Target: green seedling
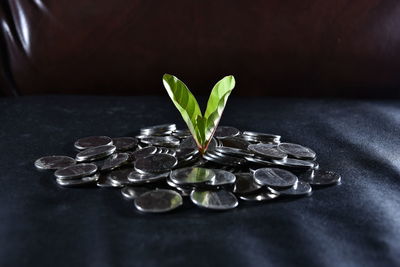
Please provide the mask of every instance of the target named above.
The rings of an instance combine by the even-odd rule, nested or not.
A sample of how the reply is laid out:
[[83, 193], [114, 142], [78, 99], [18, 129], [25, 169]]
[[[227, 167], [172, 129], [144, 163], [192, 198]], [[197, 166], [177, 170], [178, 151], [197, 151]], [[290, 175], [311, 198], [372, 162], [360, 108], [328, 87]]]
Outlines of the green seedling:
[[204, 154], [205, 153], [219, 123], [228, 98], [235, 86], [235, 78], [231, 75], [225, 77], [215, 84], [208, 100], [206, 109], [203, 115], [196, 99], [185, 84], [175, 76], [168, 74], [164, 74], [163, 79], [163, 83], [171, 99], [181, 114], [196, 143], [200, 153]]

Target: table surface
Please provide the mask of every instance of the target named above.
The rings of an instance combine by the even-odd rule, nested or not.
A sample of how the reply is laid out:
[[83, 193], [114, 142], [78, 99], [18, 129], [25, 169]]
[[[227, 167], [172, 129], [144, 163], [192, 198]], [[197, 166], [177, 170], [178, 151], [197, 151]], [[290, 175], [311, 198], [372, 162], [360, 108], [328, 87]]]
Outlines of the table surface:
[[133, 203], [123, 199], [118, 189], [103, 189], [91, 188], [69, 189], [57, 186], [51, 173], [37, 172], [32, 163], [39, 157], [53, 154], [74, 155], [73, 142], [78, 138], [92, 135], [131, 136], [137, 133], [140, 127], [176, 121], [182, 127], [181, 118], [168, 97], [38, 96], [0, 99], [0, 260], [0, 266], [211, 266], [224, 265], [231, 266], [395, 266], [400, 264], [400, 102], [387, 100], [357, 100], [236, 98], [232, 95], [220, 125], [232, 125], [240, 129], [280, 134], [283, 140], [307, 145], [317, 152], [321, 169], [332, 170], [342, 174], [342, 185], [315, 191], [311, 197], [258, 204], [241, 203], [237, 209], [225, 212], [211, 212], [196, 208], [187, 200], [182, 208], [175, 212], [161, 215], [143, 215], [135, 211]]

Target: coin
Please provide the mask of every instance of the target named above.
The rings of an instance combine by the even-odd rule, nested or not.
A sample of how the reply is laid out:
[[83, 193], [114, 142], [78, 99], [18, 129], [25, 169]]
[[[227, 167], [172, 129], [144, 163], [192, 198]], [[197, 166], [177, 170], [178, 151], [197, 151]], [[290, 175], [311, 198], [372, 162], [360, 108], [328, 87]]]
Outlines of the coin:
[[178, 185], [190, 185], [194, 184], [205, 183], [208, 181], [212, 180], [216, 176], [215, 172], [211, 169], [204, 168], [198, 167], [186, 167], [188, 168], [183, 168], [174, 170], [171, 172], [170, 177], [171, 181]]
[[264, 159], [257, 157], [253, 156], [253, 157], [246, 156], [245, 158], [248, 162], [253, 163], [255, 163], [259, 165], [268, 166], [275, 166], [278, 165], [273, 162], [273, 161], [265, 159]]
[[316, 170], [313, 173], [312, 180], [311, 178], [310, 184], [316, 186], [321, 186], [337, 184], [341, 182], [341, 176], [338, 174], [332, 171]]
[[279, 143], [281, 136], [272, 134], [261, 133], [257, 132], [248, 131], [244, 131], [242, 135], [240, 136], [244, 139], [251, 142], [264, 142]]
[[[188, 148], [197, 149], [197, 145], [193, 137], [189, 137], [184, 139], [183, 139], [179, 147], [180, 149], [184, 149]], [[216, 146], [217, 148], [218, 143], [216, 139], [214, 138], [212, 138], [208, 147], [208, 150], [214, 150]]]
[[262, 188], [262, 186], [256, 183], [255, 182], [252, 174], [250, 173], [236, 173], [235, 176], [236, 176], [236, 180], [234, 186], [233, 192], [241, 195], [256, 192]]
[[276, 168], [260, 168], [254, 172], [254, 179], [257, 184], [269, 186], [277, 188], [281, 188], [293, 186], [298, 180], [297, 176], [290, 172], [282, 169]]
[[107, 173], [107, 179], [109, 179], [113, 184], [120, 185], [126, 185], [130, 183], [128, 179], [129, 174], [133, 171], [133, 168], [129, 167], [123, 168], [115, 169]]
[[170, 172], [168, 170], [168, 172], [153, 174], [155, 173], [145, 173], [145, 174], [138, 172], [134, 170], [135, 171], [130, 172], [127, 178], [128, 178], [129, 183], [134, 184], [140, 184], [156, 182], [158, 181], [165, 180], [165, 178], [169, 176]]
[[68, 187], [82, 186], [86, 185], [93, 184], [98, 180], [99, 176], [99, 174], [94, 174], [94, 175], [86, 177], [83, 177], [75, 179], [64, 179], [56, 178], [56, 182], [61, 186]]
[[94, 147], [106, 145], [112, 145], [113, 143], [112, 139], [110, 137], [104, 136], [91, 136], [83, 138], [82, 138], [78, 140], [74, 143], [75, 148], [79, 150], [82, 150]]
[[194, 155], [199, 153], [200, 152], [196, 149], [190, 148], [180, 148], [175, 151], [175, 157], [179, 160], [184, 160]]
[[101, 168], [102, 171], [107, 171], [115, 169], [127, 163], [129, 158], [129, 155], [126, 153], [117, 153], [119, 154], [114, 154], [105, 160]]
[[205, 183], [208, 185], [215, 186], [229, 185], [234, 184], [236, 180], [236, 176], [232, 173], [231, 172], [219, 169], [213, 169], [214, 173], [215, 173], [215, 177]]
[[303, 170], [314, 169], [315, 167], [315, 163], [311, 161], [301, 160], [299, 159], [287, 158], [283, 160], [272, 160], [273, 164], [278, 167], [295, 169], [299, 169]]
[[134, 200], [134, 204], [137, 209], [142, 212], [155, 213], [167, 212], [175, 209], [182, 205], [183, 200], [180, 194], [172, 190], [162, 189], [157, 189], [159, 190], [154, 190], [144, 193]]
[[99, 187], [122, 188], [121, 193], [124, 198], [134, 200], [135, 207], [140, 211], [157, 213], [171, 210], [182, 205], [182, 196], [190, 196], [193, 203], [198, 206], [210, 209], [231, 209], [238, 205], [238, 198], [247, 201], [265, 201], [272, 200], [280, 196], [297, 196], [310, 195], [314, 187], [340, 183], [341, 176], [333, 172], [319, 170], [319, 164], [316, 160], [316, 153], [309, 148], [298, 144], [280, 142], [281, 136], [272, 134], [240, 130], [229, 126], [218, 126], [204, 154], [200, 153], [196, 142], [188, 129], [177, 130], [175, 124], [165, 124], [142, 128], [138, 137], [117, 137], [112, 139], [106, 136], [92, 136], [79, 139], [73, 145], [80, 150], [75, 159], [64, 156], [53, 156], [43, 157], [35, 161], [35, 167], [40, 170], [48, 169], [55, 170], [56, 183], [65, 187], [75, 187], [95, 184]]
[[132, 137], [117, 137], [119, 138], [114, 138], [112, 139], [114, 147], [115, 146], [116, 146], [116, 150], [119, 151], [125, 151], [130, 150], [136, 148], [138, 141], [136, 138]]
[[238, 206], [238, 201], [236, 197], [230, 192], [222, 189], [215, 191], [205, 191], [193, 190], [190, 196], [191, 201], [196, 205], [202, 208], [210, 209], [215, 210], [225, 210], [232, 209]]
[[246, 160], [241, 158], [230, 156], [214, 151], [207, 151], [203, 156], [203, 158], [214, 163], [222, 165], [234, 166], [240, 166], [245, 164], [246, 162]]
[[238, 157], [253, 156], [253, 153], [252, 153], [247, 150], [235, 148], [230, 147], [226, 147], [220, 146], [222, 147], [216, 147], [215, 150], [217, 152], [228, 155]]
[[151, 145], [156, 146], [176, 147], [180, 145], [180, 140], [172, 136], [153, 136], [149, 137], [141, 138], [140, 140], [142, 143]]
[[214, 136], [218, 138], [222, 138], [238, 136], [240, 133], [240, 131], [236, 128], [228, 126], [218, 126], [216, 130], [215, 131]]
[[89, 148], [80, 152], [76, 155], [76, 161], [81, 162], [87, 162], [96, 160], [104, 158], [114, 153], [116, 149], [117, 148], [113, 145], [103, 145], [105, 146], [101, 146], [90, 148]]
[[121, 194], [122, 194], [124, 198], [131, 200], [132, 200], [151, 190], [151, 189], [144, 187], [140, 187], [126, 186], [121, 189]]
[[305, 147], [301, 145], [290, 143], [281, 143], [278, 145], [278, 149], [287, 154], [293, 157], [300, 159], [315, 159], [316, 155], [316, 153], [314, 151], [307, 147]]
[[181, 143], [180, 144], [179, 148], [182, 149], [197, 149], [197, 145], [193, 137], [189, 137], [184, 139], [183, 139]]
[[115, 181], [110, 179], [109, 174], [110, 173], [100, 173], [99, 179], [96, 181], [96, 185], [99, 187], [104, 188], [118, 188], [123, 187], [123, 185]]
[[229, 137], [221, 139], [223, 146], [235, 148], [246, 150], [247, 148], [250, 144], [249, 142], [238, 137]]
[[140, 133], [143, 135], [153, 135], [161, 133], [176, 131], [176, 124], [163, 124], [161, 125], [156, 125], [154, 126], [141, 128]]
[[157, 148], [153, 146], [148, 146], [150, 147], [145, 147], [137, 150], [131, 153], [130, 154], [130, 158], [134, 160], [136, 159], [145, 157], [156, 153], [157, 152]]
[[191, 136], [191, 134], [189, 130], [187, 129], [185, 130], [176, 130], [171, 133], [172, 136], [182, 139], [186, 138]]
[[137, 159], [134, 164], [135, 168], [135, 170], [141, 173], [160, 173], [165, 172], [170, 170], [177, 165], [177, 160], [174, 156], [166, 154], [154, 154], [156, 155], [151, 155], [146, 157]]
[[58, 156], [54, 155], [52, 156], [48, 156], [42, 157], [36, 160], [34, 164], [37, 169], [42, 170], [55, 170], [67, 167], [72, 165], [76, 163], [76, 162], [73, 158], [65, 156]]
[[248, 149], [256, 154], [261, 157], [264, 157], [270, 159], [281, 159], [279, 160], [285, 159], [287, 158], [287, 154], [278, 149], [276, 145], [266, 144], [252, 144], [248, 146]]
[[86, 163], [82, 163], [80, 164], [72, 165], [65, 168], [59, 169], [53, 174], [59, 179], [75, 179], [79, 178], [93, 175], [97, 170], [97, 166], [94, 164]]
[[294, 185], [289, 188], [282, 190], [279, 191], [280, 194], [286, 196], [295, 196], [310, 195], [312, 191], [312, 189], [309, 183], [308, 183], [298, 180]]
[[266, 188], [268, 189], [260, 192], [259, 192], [243, 195], [239, 196], [240, 199], [247, 201], [255, 201], [259, 202], [262, 201], [266, 201], [275, 199], [279, 197], [279, 192]]

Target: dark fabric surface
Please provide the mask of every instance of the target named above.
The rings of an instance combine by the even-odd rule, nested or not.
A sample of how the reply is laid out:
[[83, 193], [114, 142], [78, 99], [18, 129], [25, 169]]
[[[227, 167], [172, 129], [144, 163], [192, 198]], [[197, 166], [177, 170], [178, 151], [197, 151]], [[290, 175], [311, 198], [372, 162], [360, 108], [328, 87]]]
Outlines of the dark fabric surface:
[[225, 75], [235, 74], [245, 89], [237, 93], [245, 95], [372, 97], [400, 97], [400, 44], [399, 40], [400, 16], [400, 0], [338, 0], [332, 1], [310, 0], [285, 1], [279, 0], [206, 0], [198, 1], [176, 0], [161, 1], [153, 0], [1, 0], [0, 5], [0, 31], [9, 60], [2, 62], [9, 70], [18, 91], [22, 94], [127, 94], [131, 95], [158, 94], [161, 77], [165, 72], [174, 74], [188, 82], [195, 92], [207, 92], [218, 79]]
[[167, 97], [58, 97], [50, 96], [0, 99], [0, 223], [0, 266], [223, 266], [400, 266], [400, 157], [400, 101], [370, 101], [240, 98], [233, 96], [229, 102], [222, 123], [244, 129], [281, 134], [284, 140], [300, 143], [309, 146], [317, 151], [321, 168], [339, 172], [344, 178], [340, 186], [315, 191], [311, 197], [288, 201], [279, 201], [255, 205], [241, 202], [238, 209], [226, 212], [209, 212], [194, 207], [186, 200], [185, 206], [173, 213], [161, 215], [144, 215], [136, 213], [132, 203], [124, 200], [118, 189], [65, 189], [57, 186], [51, 173], [40, 173], [33, 168], [33, 161], [39, 157], [52, 154], [73, 154], [72, 144], [77, 138], [90, 135], [124, 136], [134, 134], [143, 126], [168, 122], [181, 122], [179, 115]]

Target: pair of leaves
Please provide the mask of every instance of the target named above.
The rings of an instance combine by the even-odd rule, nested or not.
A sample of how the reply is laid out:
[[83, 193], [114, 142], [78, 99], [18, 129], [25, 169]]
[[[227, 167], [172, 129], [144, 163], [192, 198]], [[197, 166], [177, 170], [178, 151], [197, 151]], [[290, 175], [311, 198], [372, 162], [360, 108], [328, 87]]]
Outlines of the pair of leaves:
[[235, 80], [233, 76], [227, 76], [220, 80], [213, 88], [208, 101], [206, 109], [203, 115], [196, 99], [185, 84], [175, 76], [167, 74], [164, 74], [163, 79], [163, 84], [176, 107], [178, 109], [187, 125], [201, 153], [205, 152], [218, 125], [227, 101], [235, 85]]

